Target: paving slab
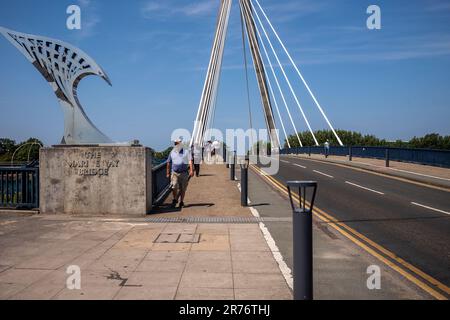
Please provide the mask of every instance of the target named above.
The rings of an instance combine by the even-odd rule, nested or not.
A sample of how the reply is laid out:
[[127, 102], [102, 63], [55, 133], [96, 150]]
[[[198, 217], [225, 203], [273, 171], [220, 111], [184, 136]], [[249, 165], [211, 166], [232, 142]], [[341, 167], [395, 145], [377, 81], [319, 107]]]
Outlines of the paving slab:
[[[240, 297], [291, 299], [290, 290], [275, 261], [257, 223], [248, 224], [212, 223], [205, 220], [201, 223], [155, 223], [146, 218], [126, 218], [118, 216], [23, 215], [8, 213], [0, 216], [0, 299], [55, 299], [59, 300], [74, 299], [126, 300], [133, 299], [191, 299], [195, 300], [214, 299], [235, 299], [238, 288]], [[252, 217], [250, 210], [240, 206], [240, 194], [235, 181], [229, 181], [229, 171], [222, 165], [202, 168], [202, 177], [192, 179], [186, 200], [187, 206], [180, 211], [172, 212], [163, 208], [155, 216], [174, 217], [203, 217], [207, 218]], [[246, 268], [257, 268], [257, 272], [266, 272], [268, 282], [266, 286], [276, 288], [271, 294], [256, 289], [244, 279], [235, 276], [251, 274]], [[66, 282], [70, 274], [66, 273], [68, 266], [79, 266], [81, 273], [81, 290], [68, 290]], [[166, 236], [167, 243], [156, 242]], [[244, 291], [240, 289], [255, 289], [251, 291]], [[264, 282], [263, 278], [258, 278], [260, 282]]]

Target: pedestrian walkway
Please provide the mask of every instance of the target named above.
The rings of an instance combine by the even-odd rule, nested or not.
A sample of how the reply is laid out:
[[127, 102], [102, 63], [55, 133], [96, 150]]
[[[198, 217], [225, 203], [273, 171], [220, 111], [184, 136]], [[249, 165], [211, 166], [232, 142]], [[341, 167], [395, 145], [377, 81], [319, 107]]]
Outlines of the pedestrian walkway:
[[251, 216], [249, 209], [240, 206], [240, 194], [235, 181], [231, 181], [229, 171], [224, 164], [219, 164], [215, 165], [201, 165], [200, 177], [195, 177], [191, 178], [185, 200], [185, 206], [182, 210], [175, 208], [171, 208], [171, 202], [173, 198], [171, 194], [169, 196], [161, 207], [154, 210], [153, 217], [157, 217], [161, 215], [165, 217], [189, 217], [196, 216], [215, 217], [219, 216], [224, 217], [247, 217]]
[[386, 167], [386, 161], [381, 159], [377, 159], [353, 157], [352, 161], [349, 161], [348, 157], [344, 156], [330, 156], [326, 158], [322, 155], [312, 154], [311, 156], [303, 154], [298, 155], [290, 155], [307, 159], [311, 159], [341, 164], [372, 171], [390, 175], [432, 185], [445, 188], [450, 188], [450, 169], [419, 164], [395, 161], [389, 161], [389, 167]]
[[[195, 299], [292, 299], [292, 293], [257, 223], [160, 223], [148, 222], [157, 217], [183, 217], [228, 218], [251, 217], [250, 209], [240, 207], [240, 195], [235, 182], [230, 181], [229, 172], [224, 165], [202, 167], [202, 177], [193, 178], [185, 201], [187, 206], [180, 211], [172, 211], [166, 207], [158, 210], [155, 215], [139, 218], [99, 216], [95, 217], [59, 215], [25, 215], [16, 213], [8, 214], [0, 212], [0, 299]], [[67, 274], [80, 270], [80, 288], [71, 289], [77, 274]]]

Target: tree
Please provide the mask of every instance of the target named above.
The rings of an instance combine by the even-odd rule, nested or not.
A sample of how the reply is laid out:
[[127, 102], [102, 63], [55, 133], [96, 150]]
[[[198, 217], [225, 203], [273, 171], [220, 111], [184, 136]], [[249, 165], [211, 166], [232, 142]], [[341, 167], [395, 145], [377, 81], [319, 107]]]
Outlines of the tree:
[[[335, 130], [345, 146], [382, 146], [389, 147], [412, 148], [441, 149], [446, 150], [450, 150], [450, 136], [442, 136], [436, 133], [428, 134], [422, 137], [415, 137], [405, 143], [405, 141], [397, 140], [393, 142], [389, 142], [384, 139], [380, 139], [374, 135], [370, 134], [363, 135], [358, 132], [343, 130]], [[313, 132], [317, 140], [321, 144], [328, 140], [331, 145], [339, 146], [338, 142], [331, 130], [320, 130]], [[299, 132], [298, 134], [304, 146], [315, 146], [315, 142], [310, 132], [306, 131], [304, 132]], [[288, 138], [291, 147], [298, 147], [300, 146], [296, 135], [290, 135]], [[284, 148], [288, 147], [287, 141], [285, 139]]]
[[5, 162], [10, 162], [14, 155], [14, 162], [34, 161], [39, 159], [39, 150], [43, 144], [40, 140], [35, 138], [31, 138], [25, 141], [18, 144], [12, 139], [4, 138], [0, 138], [0, 161]]

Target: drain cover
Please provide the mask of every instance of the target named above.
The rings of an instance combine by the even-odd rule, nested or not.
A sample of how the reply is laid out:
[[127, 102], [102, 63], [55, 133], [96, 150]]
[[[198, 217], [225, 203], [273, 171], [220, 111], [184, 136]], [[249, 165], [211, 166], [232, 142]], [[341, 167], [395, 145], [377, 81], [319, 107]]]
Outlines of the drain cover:
[[146, 222], [153, 223], [195, 223], [200, 224], [204, 223], [211, 224], [217, 223], [222, 224], [222, 223], [243, 224], [249, 224], [265, 222], [292, 222], [292, 217], [244, 217], [222, 216], [216, 216], [214, 217], [150, 217], [145, 219]]
[[153, 243], [198, 243], [200, 239], [200, 234], [176, 233], [161, 233], [156, 239]]

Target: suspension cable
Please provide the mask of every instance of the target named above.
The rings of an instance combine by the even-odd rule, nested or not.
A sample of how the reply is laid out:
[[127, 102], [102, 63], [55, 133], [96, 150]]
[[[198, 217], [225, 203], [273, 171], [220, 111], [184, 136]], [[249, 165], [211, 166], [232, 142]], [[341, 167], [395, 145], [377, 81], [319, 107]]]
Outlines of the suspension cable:
[[[288, 147], [291, 148], [291, 147], [285, 128], [284, 123], [279, 110], [278, 103], [273, 90], [270, 79], [271, 78], [267, 77], [267, 81], [268, 85], [271, 95], [273, 98], [276, 109], [278, 116], [280, 119], [281, 126], [285, 136]], [[264, 49], [265, 49], [265, 47], [262, 39], [260, 36], [259, 32], [256, 27], [256, 29], [257, 31]], [[263, 66], [266, 71], [266, 67], [263, 58], [262, 60]], [[269, 59], [266, 51], [265, 50], [266, 55], [266, 59]], [[300, 140], [298, 136], [299, 142], [300, 144]], [[280, 145], [282, 144], [280, 143], [279, 143]]]
[[[332, 125], [322, 108], [306, 81], [289, 53], [269, 19], [260, 4], [258, 0], [255, 0], [257, 4], [268, 23], [279, 42], [287, 55], [294, 68], [311, 96], [322, 115], [338, 141], [341, 146], [344, 146], [341, 140]], [[256, 10], [251, 0], [249, 2], [254, 10]]]
[[[270, 46], [273, 52], [279, 66], [287, 83], [296, 103], [297, 103], [301, 113], [316, 144], [316, 145], [320, 145], [319, 144], [316, 138], [308, 120], [298, 99], [286, 74], [283, 66], [279, 59], [267, 33], [258, 14], [256, 10], [254, 10], [254, 12], [261, 27]], [[255, 24], [257, 23], [255, 21], [252, 15], [252, 18]]]
[[[289, 117], [291, 123], [293, 127], [298, 141], [300, 146], [303, 146], [302, 142], [299, 136], [298, 131], [294, 122], [283, 92], [278, 79], [275, 72], [266, 48], [266, 47], [256, 24], [255, 23], [255, 28], [261, 41], [261, 44], [265, 53], [266, 59], [268, 60], [271, 71], [276, 83], [279, 92], [282, 98], [284, 105]], [[271, 95], [275, 97], [273, 93]], [[270, 81], [269, 79], [268, 82]]]

